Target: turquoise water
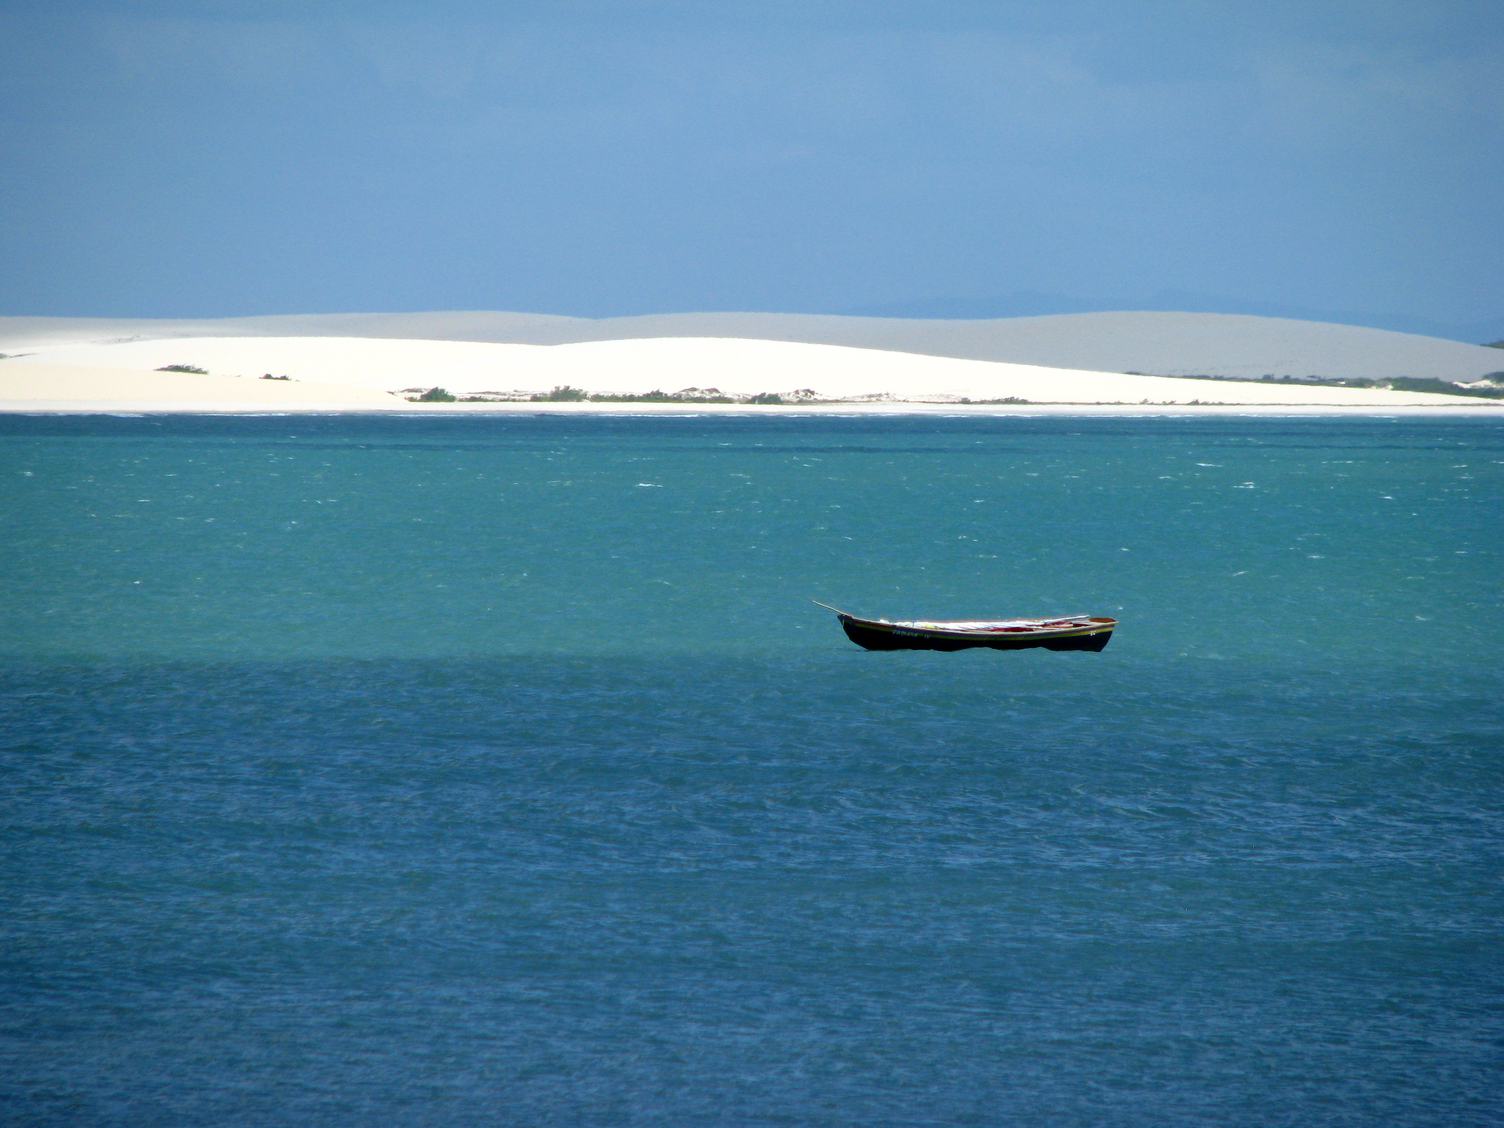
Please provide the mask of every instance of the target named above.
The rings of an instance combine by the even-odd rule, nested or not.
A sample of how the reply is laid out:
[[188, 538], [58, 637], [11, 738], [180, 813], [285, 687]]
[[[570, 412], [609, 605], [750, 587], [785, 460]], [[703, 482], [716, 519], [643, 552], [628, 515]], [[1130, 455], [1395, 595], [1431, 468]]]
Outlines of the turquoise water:
[[[1504, 770], [1504, 425], [1478, 420], [539, 418], [0, 418], [0, 897], [0, 1119], [32, 1123], [172, 1123], [1489, 1124], [1500, 1120]], [[869, 654], [851, 646], [811, 597], [890, 618], [1110, 613], [1123, 624], [1103, 654]]]

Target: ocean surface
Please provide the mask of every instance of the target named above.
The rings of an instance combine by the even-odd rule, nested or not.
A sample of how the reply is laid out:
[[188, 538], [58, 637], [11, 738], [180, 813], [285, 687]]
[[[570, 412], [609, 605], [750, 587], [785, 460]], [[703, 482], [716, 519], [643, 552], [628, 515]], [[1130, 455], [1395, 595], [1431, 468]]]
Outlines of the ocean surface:
[[[0, 1122], [17, 1124], [1484, 1125], [1504, 1118], [1504, 423], [1471, 419], [21, 417], [0, 417]], [[1122, 624], [1104, 653], [865, 653], [810, 598], [889, 618], [1111, 614]]]

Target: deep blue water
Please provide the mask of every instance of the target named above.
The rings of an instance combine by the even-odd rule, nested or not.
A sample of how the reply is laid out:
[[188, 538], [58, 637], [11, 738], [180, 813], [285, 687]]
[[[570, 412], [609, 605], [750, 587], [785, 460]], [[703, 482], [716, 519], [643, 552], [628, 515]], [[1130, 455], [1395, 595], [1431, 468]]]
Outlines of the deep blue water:
[[[0, 1120], [10, 1123], [1489, 1124], [1504, 1121], [1504, 642], [1504, 425], [1484, 420], [0, 417]], [[807, 598], [892, 617], [1112, 613], [1123, 625], [1103, 654], [867, 654]]]

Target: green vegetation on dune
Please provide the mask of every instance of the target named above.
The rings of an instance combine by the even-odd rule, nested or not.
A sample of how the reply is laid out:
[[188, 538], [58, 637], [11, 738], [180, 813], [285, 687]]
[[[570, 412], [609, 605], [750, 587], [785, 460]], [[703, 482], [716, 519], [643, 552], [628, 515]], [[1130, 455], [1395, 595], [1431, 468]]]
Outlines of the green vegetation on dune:
[[556, 387], [547, 393], [535, 394], [527, 398], [533, 402], [657, 403], [692, 404], [729, 404], [738, 402], [759, 403], [784, 403], [784, 399], [772, 393], [762, 393], [758, 396], [742, 399], [724, 394], [715, 389], [692, 389], [671, 393], [657, 389], [644, 393], [591, 393], [576, 387], [565, 385]]
[[589, 395], [586, 391], [567, 385], [554, 387], [549, 393], [537, 394], [529, 397], [532, 401], [543, 402], [580, 402], [588, 399]]
[[[1409, 377], [1382, 378], [1295, 376], [1266, 374], [1249, 380], [1253, 382], [1300, 386], [1358, 388], [1434, 394], [1489, 399], [1504, 399], [1504, 387], [1479, 387], [1431, 378]], [[1227, 382], [1230, 378], [1206, 374], [1179, 374], [1174, 378]], [[1504, 380], [1504, 372], [1488, 373], [1479, 379], [1497, 381]], [[1136, 372], [1129, 375], [1144, 375]]]

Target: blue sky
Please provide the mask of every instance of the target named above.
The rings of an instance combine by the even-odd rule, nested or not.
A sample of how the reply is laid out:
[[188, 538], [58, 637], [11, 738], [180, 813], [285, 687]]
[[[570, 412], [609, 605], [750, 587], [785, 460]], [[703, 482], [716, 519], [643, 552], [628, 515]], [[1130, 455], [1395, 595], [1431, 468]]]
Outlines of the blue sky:
[[362, 310], [509, 309], [588, 315], [723, 309], [973, 316], [1160, 307], [1306, 316], [1473, 338], [1504, 336], [1500, 227], [1504, 214], [1504, 5], [1493, 0], [994, 2], [443, 2], [0, 2], [0, 314], [197, 316]]

